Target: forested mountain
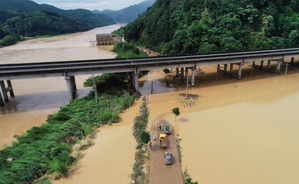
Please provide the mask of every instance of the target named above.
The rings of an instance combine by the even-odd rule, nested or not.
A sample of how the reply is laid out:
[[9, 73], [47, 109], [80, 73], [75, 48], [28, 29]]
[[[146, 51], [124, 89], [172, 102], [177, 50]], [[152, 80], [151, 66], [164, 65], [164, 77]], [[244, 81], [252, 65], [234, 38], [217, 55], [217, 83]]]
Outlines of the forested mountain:
[[138, 4], [132, 5], [128, 7], [117, 11], [111, 10], [105, 10], [101, 11], [95, 10], [92, 12], [96, 14], [100, 13], [105, 14], [109, 16], [115, 21], [119, 23], [127, 23], [132, 21], [136, 19], [140, 15], [148, 9], [148, 7], [152, 6], [153, 4], [156, 0], [146, 0]]
[[60, 15], [56, 13], [46, 11], [26, 12], [21, 13], [14, 11], [10, 11], [0, 10], [0, 20], [6, 21], [1, 26], [2, 32], [9, 34], [11, 33], [24, 36], [29, 36], [29, 37], [33, 36], [42, 35], [52, 35], [59, 34], [76, 32], [81, 31], [87, 31], [89, 27], [84, 24], [73, 19]]
[[149, 9], [140, 17], [126, 26], [124, 31], [125, 39], [130, 42], [134, 42], [156, 50], [169, 55], [195, 54], [221, 52], [262, 49], [294, 47], [299, 47], [299, 0], [198, 0], [157, 0], [151, 8]]
[[[90, 11], [82, 9], [72, 10], [62, 10], [50, 5], [40, 5], [36, 3], [29, 0], [0, 0], [0, 39], [4, 38], [0, 44], [1, 45], [9, 45], [13, 44], [17, 41], [20, 40], [20, 36], [30, 36], [53, 35], [78, 32], [82, 31], [86, 31], [93, 28], [113, 24], [115, 23], [112, 18], [106, 15], [100, 14], [94, 14]], [[9, 36], [5, 38], [5, 36]]]

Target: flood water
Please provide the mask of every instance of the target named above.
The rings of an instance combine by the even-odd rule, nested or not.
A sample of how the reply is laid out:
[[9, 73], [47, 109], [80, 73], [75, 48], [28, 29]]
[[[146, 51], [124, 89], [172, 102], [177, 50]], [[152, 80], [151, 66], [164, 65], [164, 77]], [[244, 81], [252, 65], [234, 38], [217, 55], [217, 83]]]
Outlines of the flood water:
[[[188, 93], [192, 96], [185, 102], [185, 89], [181, 85], [181, 90], [165, 93], [161, 90], [155, 92], [160, 94], [149, 95], [150, 121], [152, 123], [164, 119], [173, 124], [178, 137], [182, 139], [181, 143], [182, 151], [182, 166], [183, 170], [187, 169], [193, 180], [199, 183], [214, 184], [235, 184], [294, 183], [299, 183], [299, 177], [297, 173], [299, 166], [299, 146], [297, 142], [299, 138], [299, 125], [296, 117], [299, 100], [299, 72], [298, 67], [293, 67], [288, 71], [288, 75], [284, 77], [284, 65], [279, 76], [256, 69], [252, 69], [250, 65], [246, 63], [241, 81], [216, 72], [215, 66], [209, 66], [200, 68], [207, 73], [196, 76], [196, 88], [189, 88]], [[171, 111], [175, 106], [180, 108], [181, 114], [176, 120]]]
[[[0, 132], [0, 148], [5, 144], [9, 145], [12, 140], [13, 142], [13, 135], [18, 135], [27, 130], [33, 126], [38, 126], [45, 122], [47, 115], [54, 113], [60, 106], [69, 103], [66, 83], [63, 77], [55, 77], [53, 78], [42, 78], [32, 79], [12, 80], [15, 97], [8, 100], [10, 100], [5, 107], [0, 107], [0, 123], [1, 127]], [[110, 32], [117, 29], [121, 26], [120, 24], [99, 28], [97, 28], [87, 32], [78, 33], [67, 35], [36, 39], [25, 41], [9, 47], [0, 48], [0, 64], [13, 63], [36, 62], [53, 61], [76, 60], [85, 59], [114, 58], [115, 54], [110, 51], [112, 46], [94, 47], [89, 47], [89, 41], [95, 41], [95, 35], [99, 33], [112, 33]], [[83, 82], [90, 76], [76, 76], [76, 83], [78, 88], [77, 95], [81, 97], [87, 94], [90, 90], [90, 88], [83, 88]]]
[[[149, 119], [150, 125], [163, 119], [173, 124], [178, 137], [182, 139], [181, 143], [182, 151], [182, 166], [183, 170], [187, 169], [194, 181], [209, 184], [264, 184], [299, 183], [299, 177], [297, 173], [299, 169], [299, 143], [299, 125], [296, 117], [299, 100], [299, 72], [298, 67], [289, 67], [288, 74], [284, 77], [284, 65], [282, 65], [281, 75], [277, 75], [256, 69], [252, 69], [248, 62], [243, 68], [241, 81], [216, 72], [216, 66], [206, 66], [201, 68], [206, 74], [196, 74], [196, 87], [189, 87], [189, 99], [185, 100], [186, 86], [182, 85], [177, 88], [166, 88], [164, 72], [160, 71], [151, 71], [148, 76], [140, 79], [141, 93], [148, 97], [150, 114]], [[79, 161], [77, 169], [68, 178], [53, 182], [60, 184], [85, 183], [129, 183], [134, 161], [135, 141], [132, 135], [132, 126], [134, 118], [138, 113], [141, 99], [135, 105], [121, 115], [121, 122], [112, 126], [102, 127], [95, 140], [95, 145], [83, 153], [83, 158]], [[0, 145], [7, 144], [14, 140], [12, 136], [24, 132], [33, 126], [38, 126], [45, 122], [47, 115], [57, 112], [60, 106], [68, 103], [68, 94], [64, 77], [58, 78], [16, 80], [12, 81], [16, 97], [10, 99], [5, 107], [0, 107]], [[44, 38], [26, 41], [13, 46], [0, 49], [0, 63], [11, 63], [53, 61], [106, 58], [112, 58], [116, 56], [111, 52], [109, 47], [89, 47], [89, 41], [95, 40], [95, 33], [109, 33], [121, 26], [119, 24], [102, 28], [98, 28], [87, 32], [48, 38]], [[79, 98], [91, 91], [82, 87], [82, 83], [88, 76], [76, 76]], [[179, 107], [181, 113], [176, 119], [170, 110], [175, 107]]]

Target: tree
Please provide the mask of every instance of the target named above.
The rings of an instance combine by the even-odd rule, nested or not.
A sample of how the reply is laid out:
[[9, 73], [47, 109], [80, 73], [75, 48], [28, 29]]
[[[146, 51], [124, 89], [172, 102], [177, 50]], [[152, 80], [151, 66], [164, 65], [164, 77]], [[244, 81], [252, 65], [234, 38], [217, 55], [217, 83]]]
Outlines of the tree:
[[170, 70], [166, 68], [166, 69], [163, 70], [163, 71], [166, 75], [171, 72], [170, 71]]
[[150, 140], [150, 134], [147, 132], [143, 131], [140, 136], [140, 138], [143, 143], [148, 144], [148, 143]]
[[177, 116], [180, 115], [180, 112], [178, 107], [174, 108], [173, 107], [172, 111], [175, 115], [175, 120]]

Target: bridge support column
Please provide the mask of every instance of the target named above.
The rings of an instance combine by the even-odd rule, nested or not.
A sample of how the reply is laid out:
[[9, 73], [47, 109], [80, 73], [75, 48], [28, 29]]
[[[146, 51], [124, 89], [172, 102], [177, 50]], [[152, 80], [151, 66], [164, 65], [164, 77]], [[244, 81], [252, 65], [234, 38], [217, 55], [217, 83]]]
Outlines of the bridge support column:
[[255, 61], [253, 61], [252, 64], [252, 68], [256, 67], [258, 65], [255, 65]]
[[224, 64], [224, 74], [228, 73], [227, 72], [227, 64]]
[[243, 63], [240, 63], [239, 65], [238, 74], [238, 78], [240, 81], [242, 72], [242, 67]]
[[233, 74], [233, 64], [231, 62], [230, 67], [230, 75]]
[[224, 64], [224, 68], [222, 71], [220, 68], [220, 64], [218, 64], [217, 67], [217, 71], [218, 73], [222, 73], [226, 74], [227, 72], [227, 68], [228, 64]]
[[75, 89], [74, 78], [72, 78], [72, 76], [65, 75], [65, 79], [66, 81], [69, 94], [69, 101], [71, 102], [75, 97]]
[[176, 76], [180, 75], [179, 74], [179, 68], [176, 68]]
[[13, 90], [11, 80], [7, 80], [7, 83], [10, 94], [11, 97], [14, 97], [15, 96]]
[[280, 68], [282, 61], [283, 60], [279, 60], [276, 67], [275, 74], [279, 74], [280, 72]]
[[194, 68], [192, 68], [191, 79], [191, 86], [194, 86], [195, 84], [195, 75]]
[[189, 80], [187, 79], [188, 77], [188, 69], [190, 68], [186, 67], [185, 68], [185, 81]]
[[73, 85], [75, 92], [77, 90], [76, 83], [75, 76], [70, 76], [70, 78], [73, 82], [73, 84], [74, 86]]
[[271, 60], [268, 60], [267, 67], [267, 71], [269, 71], [270, 70]]
[[293, 58], [292, 56], [290, 64], [291, 63], [293, 66], [294, 62], [294, 56]]
[[183, 81], [184, 77], [184, 67], [181, 67], [181, 78]]
[[133, 73], [134, 77], [133, 75], [134, 81], [134, 86], [136, 90], [137, 93], [139, 93], [139, 84], [138, 79], [139, 73], [137, 72], [135, 72]]
[[7, 92], [4, 81], [0, 81], [0, 84], [3, 96], [5, 102], [8, 102], [9, 101], [8, 98]]
[[263, 65], [264, 61], [262, 59], [261, 61], [261, 66], [260, 64], [261, 69], [263, 69]]
[[5, 104], [2, 97], [1, 90], [0, 92], [0, 106], [4, 106]]

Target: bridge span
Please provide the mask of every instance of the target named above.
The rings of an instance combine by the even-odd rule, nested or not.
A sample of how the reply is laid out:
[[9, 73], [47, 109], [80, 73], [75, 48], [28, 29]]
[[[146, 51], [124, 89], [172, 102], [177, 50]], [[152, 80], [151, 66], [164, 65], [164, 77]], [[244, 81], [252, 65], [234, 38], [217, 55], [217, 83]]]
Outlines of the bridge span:
[[[2, 94], [2, 96], [0, 91], [0, 106], [3, 106], [8, 100], [8, 92], [12, 98], [14, 95], [11, 80], [20, 79], [36, 78], [55, 77], [62, 77], [66, 80], [70, 101], [75, 97], [76, 86], [75, 79], [75, 75], [93, 75], [103, 73], [117, 73], [128, 72], [132, 83], [135, 87], [137, 92], [139, 91], [138, 78], [138, 73], [141, 71], [147, 71], [157, 69], [172, 68], [176, 68], [177, 76], [179, 73], [179, 68], [181, 68], [180, 76], [187, 75], [189, 69], [191, 69], [191, 85], [195, 84], [194, 70], [197, 66], [212, 65], [217, 65], [217, 72], [227, 73], [234, 77], [241, 79], [242, 70], [242, 66], [245, 63], [252, 62], [252, 67], [262, 68], [265, 60], [267, 63], [266, 70], [270, 71], [271, 62], [277, 62], [274, 74], [279, 74], [281, 64], [287, 59], [291, 59], [291, 64], [294, 64], [294, 58], [299, 58], [299, 48], [288, 48], [286, 49], [265, 50], [227, 53], [208, 54], [200, 55], [176, 56], [165, 56], [140, 58], [120, 59], [106, 59], [84, 60], [65, 61], [45, 62], [34, 63], [0, 64], [0, 83]], [[233, 74], [233, 69], [234, 65], [238, 67], [238, 72]], [[259, 66], [255, 64], [255, 61], [261, 61]], [[220, 65], [224, 65], [223, 70], [220, 69]], [[229, 72], [227, 69], [228, 65], [230, 67]], [[7, 84], [7, 88], [5, 84], [5, 80]]]

